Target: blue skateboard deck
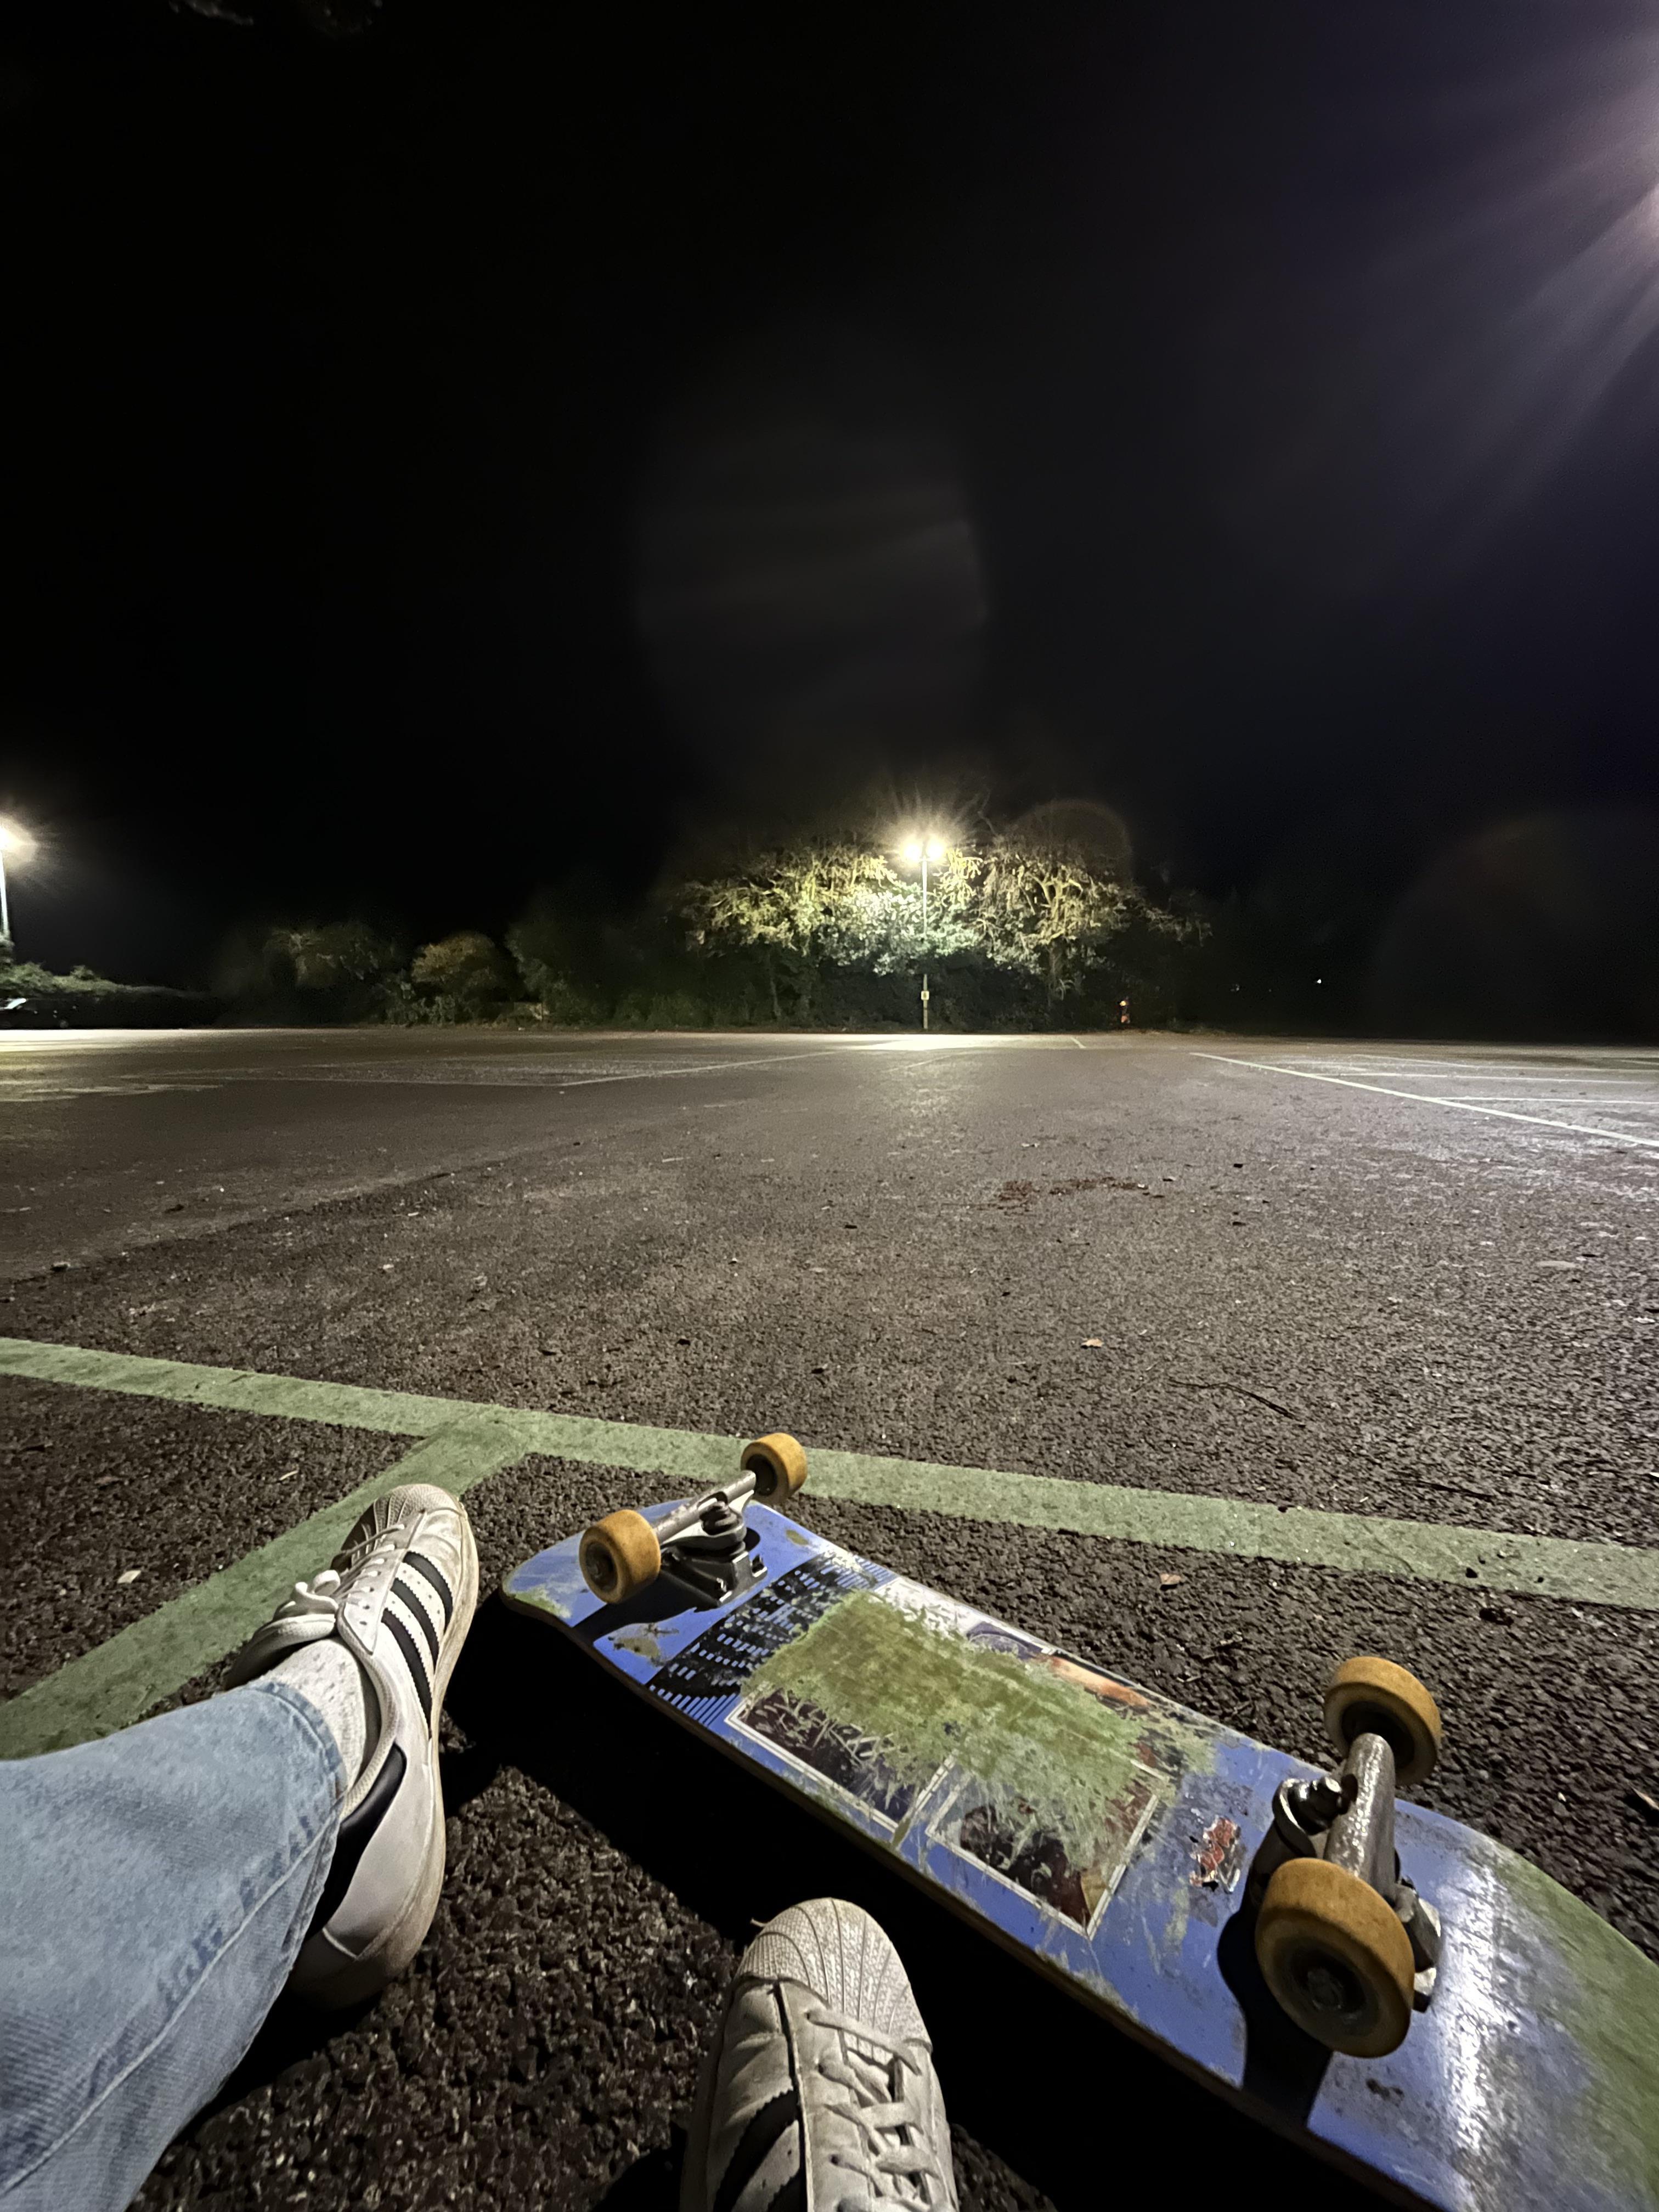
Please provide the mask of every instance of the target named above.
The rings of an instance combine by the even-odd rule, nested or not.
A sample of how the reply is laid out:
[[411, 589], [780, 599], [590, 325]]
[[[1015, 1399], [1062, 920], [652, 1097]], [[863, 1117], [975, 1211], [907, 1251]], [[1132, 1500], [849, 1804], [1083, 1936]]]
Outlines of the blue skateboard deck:
[[854, 1835], [1089, 2004], [1260, 2118], [1407, 2202], [1470, 2212], [1538, 2207], [1659, 2211], [1659, 1968], [1579, 1900], [1496, 1841], [1402, 1799], [1395, 1832], [1403, 1872], [1439, 1910], [1445, 1931], [1437, 1987], [1400, 2048], [1383, 2058], [1346, 2057], [1316, 2045], [1281, 2013], [1259, 1977], [1243, 1903], [1245, 1876], [1281, 1780], [1316, 1771], [830, 1542], [781, 1514], [751, 1503], [746, 1513], [765, 1577], [722, 1603], [698, 1604], [667, 1575], [622, 1605], [604, 1605], [583, 1582], [575, 1536], [532, 1558], [503, 1583], [512, 1607], [553, 1624], [650, 1702]]

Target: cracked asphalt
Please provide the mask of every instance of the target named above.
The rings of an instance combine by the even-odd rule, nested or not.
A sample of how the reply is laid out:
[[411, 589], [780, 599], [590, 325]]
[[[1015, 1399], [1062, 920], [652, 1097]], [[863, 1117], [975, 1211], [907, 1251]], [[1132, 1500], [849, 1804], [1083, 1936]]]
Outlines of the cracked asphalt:
[[[942, 1040], [231, 1032], [0, 1040], [6, 1334], [726, 1434], [787, 1425], [812, 1443], [934, 1462], [1646, 1547], [1659, 1544], [1659, 1055], [1151, 1038]], [[1246, 2162], [1289, 2189], [1330, 2185], [773, 1797], [725, 1776], [714, 1798], [696, 1747], [492, 1601], [455, 1676], [447, 1740], [451, 1870], [434, 1933], [408, 1978], [356, 2018], [322, 2024], [282, 2007], [233, 2081], [161, 2162], [143, 2205], [668, 2207], [700, 2039], [752, 1920], [819, 1888], [862, 1898], [893, 1928], [934, 2028], [965, 2207], [1075, 2205], [1128, 2186], [1235, 2189]], [[1423, 1674], [1446, 1711], [1449, 1749], [1424, 1798], [1523, 1850], [1659, 1959], [1650, 1864], [1659, 1838], [1659, 1618], [1613, 1608], [1062, 1535], [812, 1498], [799, 1510], [824, 1531], [1276, 1744], [1319, 1756], [1319, 1682], [1346, 1650], [1381, 1650]], [[20, 1535], [0, 1688], [11, 1695], [400, 1457], [396, 1438], [5, 1378], [0, 1433]], [[486, 1583], [596, 1512], [667, 1488], [567, 1462], [528, 1460], [470, 1493]]]

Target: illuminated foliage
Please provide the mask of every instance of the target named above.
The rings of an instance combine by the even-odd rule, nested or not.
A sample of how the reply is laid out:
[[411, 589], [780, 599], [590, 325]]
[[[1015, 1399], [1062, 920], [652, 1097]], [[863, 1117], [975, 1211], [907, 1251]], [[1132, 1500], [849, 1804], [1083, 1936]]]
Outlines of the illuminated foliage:
[[512, 996], [514, 973], [503, 955], [490, 939], [478, 932], [462, 932], [420, 948], [410, 967], [410, 981], [441, 1006], [452, 1006], [461, 1012], [481, 1012], [500, 1005]]
[[921, 974], [931, 975], [936, 1021], [980, 1027], [1115, 1017], [1119, 996], [1132, 995], [1139, 1019], [1164, 1018], [1191, 994], [1189, 949], [1206, 933], [1193, 915], [1152, 904], [1126, 878], [1111, 851], [1041, 814], [1014, 827], [953, 836], [930, 864], [925, 928], [920, 866], [871, 838], [848, 834], [800, 837], [671, 887], [649, 909], [629, 918], [607, 913], [605, 885], [584, 880], [536, 899], [500, 945], [481, 933], [465, 930], [423, 946], [406, 966], [389, 939], [358, 922], [279, 928], [225, 963], [226, 994], [280, 1018], [410, 1021], [532, 1020], [583, 1026], [614, 1022], [662, 1027], [772, 1022], [891, 1023], [912, 1018]]
[[860, 935], [869, 898], [892, 882], [891, 871], [880, 854], [849, 840], [809, 839], [759, 855], [740, 872], [682, 887], [675, 902], [697, 945], [758, 950], [763, 957], [775, 1018], [782, 1018], [778, 984], [781, 975], [793, 987], [801, 1018], [808, 1018], [816, 973], [823, 965], [839, 963]]
[[979, 845], [953, 844], [931, 870], [925, 933], [919, 875], [898, 870], [884, 854], [851, 841], [810, 840], [766, 853], [738, 872], [684, 887], [678, 902], [698, 942], [742, 945], [768, 955], [775, 1012], [778, 975], [786, 975], [803, 1004], [810, 1000], [812, 971], [832, 966], [880, 975], [904, 972], [960, 954], [976, 954], [992, 967], [1040, 979], [1051, 1002], [1076, 992], [1085, 976], [1128, 933], [1185, 934], [1186, 926], [1148, 903], [1133, 886], [1115, 878], [1082, 843], [1015, 831], [991, 833]]
[[994, 836], [969, 861], [973, 908], [984, 951], [994, 964], [1041, 977], [1051, 1001], [1076, 993], [1087, 974], [1107, 957], [1117, 939], [1139, 928], [1173, 935], [1182, 933], [1183, 924], [1148, 903], [1134, 887], [1104, 871], [1080, 844], [1011, 831]]

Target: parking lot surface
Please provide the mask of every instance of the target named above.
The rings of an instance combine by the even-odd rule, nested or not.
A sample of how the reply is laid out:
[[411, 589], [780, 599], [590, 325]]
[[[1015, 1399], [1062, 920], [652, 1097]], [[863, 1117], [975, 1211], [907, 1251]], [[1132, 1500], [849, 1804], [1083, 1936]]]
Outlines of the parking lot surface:
[[[465, 1483], [489, 1590], [520, 1559], [612, 1506], [675, 1495], [745, 1434], [789, 1427], [823, 1459], [798, 1510], [824, 1532], [1268, 1741], [1320, 1757], [1320, 1682], [1347, 1650], [1380, 1650], [1424, 1675], [1446, 1713], [1447, 1754], [1422, 1796], [1522, 1850], [1659, 1959], [1650, 1863], [1659, 1838], [1659, 1054], [1164, 1037], [621, 1036], [385, 1031], [0, 1036], [3, 1439], [18, 1538], [0, 1674], [0, 1752], [38, 1751], [210, 1691], [239, 1638], [330, 1551], [343, 1506], [403, 1464]], [[450, 1874], [433, 1935], [409, 1978], [358, 2016], [325, 2023], [281, 2008], [230, 2085], [162, 2161], [143, 2204], [669, 2206], [700, 2043], [752, 1923], [816, 1890], [861, 1898], [891, 1926], [934, 2028], [965, 2207], [1091, 2203], [1124, 2186], [1232, 2191], [1251, 2160], [1284, 2189], [1331, 2185], [785, 1805], [721, 1771], [495, 1602], [484, 1606], [453, 1686], [447, 1736]]]

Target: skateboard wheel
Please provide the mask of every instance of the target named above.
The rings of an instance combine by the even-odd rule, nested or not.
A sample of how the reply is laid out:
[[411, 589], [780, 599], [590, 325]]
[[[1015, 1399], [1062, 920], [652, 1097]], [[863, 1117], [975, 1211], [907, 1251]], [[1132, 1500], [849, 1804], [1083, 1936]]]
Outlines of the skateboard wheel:
[[1397, 1782], [1406, 1787], [1424, 1780], [1437, 1765], [1442, 1741], [1442, 1719], [1434, 1697], [1413, 1674], [1393, 1662], [1374, 1656], [1354, 1656], [1341, 1662], [1328, 1678], [1324, 1690], [1324, 1717], [1330, 1741], [1344, 1757], [1358, 1735], [1369, 1732], [1382, 1735], [1395, 1753]]
[[1255, 1934], [1256, 1957], [1270, 1990], [1284, 2011], [1310, 2035], [1329, 2049], [1373, 2058], [1395, 2050], [1405, 2038], [1413, 2014], [1414, 1965], [1410, 1937], [1391, 1906], [1358, 1875], [1316, 1858], [1297, 1857], [1285, 1862], [1271, 1876], [1259, 1911]]
[[592, 1593], [606, 1603], [618, 1603], [653, 1583], [661, 1570], [661, 1552], [655, 1532], [643, 1516], [629, 1509], [611, 1513], [592, 1525], [583, 1534], [579, 1551], [580, 1569]]
[[763, 1500], [791, 1495], [806, 1481], [807, 1466], [805, 1450], [795, 1437], [784, 1432], [774, 1432], [750, 1442], [744, 1449], [740, 1463], [743, 1471], [756, 1474], [756, 1497]]

